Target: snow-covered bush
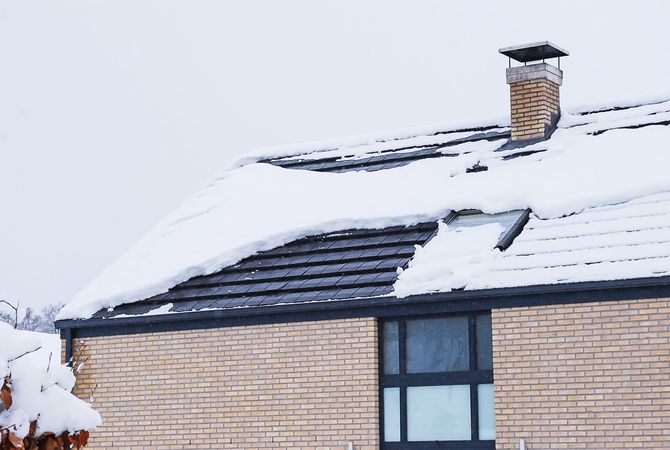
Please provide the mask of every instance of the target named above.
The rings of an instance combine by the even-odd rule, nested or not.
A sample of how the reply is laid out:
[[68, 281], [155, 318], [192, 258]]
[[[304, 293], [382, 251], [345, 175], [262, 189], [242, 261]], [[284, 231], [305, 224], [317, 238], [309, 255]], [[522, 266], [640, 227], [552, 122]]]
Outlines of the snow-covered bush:
[[0, 450], [24, 449], [28, 450], [80, 448], [85, 445], [88, 438], [88, 430], [95, 428], [101, 424], [101, 417], [91, 406], [71, 393], [75, 383], [75, 377], [70, 368], [60, 364], [60, 341], [58, 336], [15, 329], [7, 324], [0, 322]]

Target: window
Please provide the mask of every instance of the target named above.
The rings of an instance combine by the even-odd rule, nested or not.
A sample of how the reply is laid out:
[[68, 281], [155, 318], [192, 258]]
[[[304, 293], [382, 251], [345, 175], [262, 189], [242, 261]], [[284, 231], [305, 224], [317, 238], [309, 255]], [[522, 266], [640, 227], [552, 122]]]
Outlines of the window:
[[472, 227], [492, 223], [499, 223], [505, 230], [509, 230], [524, 212], [517, 210], [502, 213], [486, 214], [477, 211], [469, 210], [459, 212], [454, 219], [449, 222], [450, 226], [455, 228]]
[[515, 210], [501, 213], [489, 214], [485, 214], [475, 210], [466, 210], [456, 213], [448, 222], [449, 228], [457, 229], [458, 228], [468, 228], [493, 223], [499, 223], [503, 229], [496, 247], [504, 251], [511, 245], [514, 240], [521, 232], [529, 219], [530, 210]]
[[491, 317], [489, 313], [386, 320], [381, 323], [382, 338], [381, 387], [383, 450], [438, 449], [495, 449], [495, 427], [493, 387]]

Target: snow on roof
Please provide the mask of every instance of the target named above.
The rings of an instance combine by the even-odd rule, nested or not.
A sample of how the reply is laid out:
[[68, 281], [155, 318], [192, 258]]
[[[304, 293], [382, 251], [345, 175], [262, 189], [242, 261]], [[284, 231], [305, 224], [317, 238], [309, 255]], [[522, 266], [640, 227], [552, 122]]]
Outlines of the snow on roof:
[[483, 271], [485, 265], [490, 264], [500, 251], [494, 248], [504, 228], [498, 223], [489, 223], [467, 228], [451, 227], [444, 223], [440, 223], [437, 235], [424, 246], [418, 249], [406, 270], [402, 269], [394, 286], [394, 294], [398, 297], [405, 297], [409, 295], [464, 288]]
[[297, 157], [313, 159], [350, 154], [365, 153], [379, 148], [387, 150], [424, 142], [437, 143], [440, 135], [448, 134], [447, 141], [459, 136], [459, 132], [466, 136], [474, 131], [489, 129], [509, 127], [508, 120], [503, 118], [494, 118], [477, 122], [465, 122], [407, 128], [400, 130], [389, 130], [375, 133], [363, 134], [353, 136], [265, 148], [251, 151], [234, 160], [229, 168], [234, 169], [255, 162], [274, 159]]
[[434, 221], [410, 226], [399, 226], [373, 230], [348, 230], [307, 237], [268, 251], [258, 253], [212, 274], [195, 277], [172, 288], [168, 292], [140, 302], [120, 305], [112, 310], [99, 310], [92, 318], [110, 318], [154, 314], [162, 307], [170, 305], [170, 313], [218, 309], [216, 310], [358, 298], [380, 297], [392, 293], [398, 267], [404, 267], [414, 255], [417, 246], [425, 245], [434, 235], [438, 225]]
[[[366, 145], [327, 146], [300, 146], [300, 152], [285, 149], [244, 159], [244, 165], [227, 170], [181, 205], [92, 282], [62, 310], [59, 319], [91, 317], [97, 310], [149, 298], [197, 275], [210, 274], [258, 252], [278, 247], [301, 237], [345, 229], [376, 228], [439, 220], [450, 210], [475, 209], [490, 213], [530, 208], [533, 212], [532, 221], [513, 245], [485, 269], [486, 275], [465, 282], [467, 288], [538, 284], [540, 279], [556, 282], [579, 279], [602, 280], [654, 275], [665, 271], [649, 263], [627, 273], [625, 265], [607, 264], [570, 274], [567, 268], [536, 279], [535, 273], [543, 267], [572, 267], [567, 248], [565, 260], [544, 262], [543, 258], [557, 258], [553, 253], [543, 257], [533, 251], [558, 240], [554, 237], [532, 240], [538, 229], [554, 230], [576, 218], [606, 205], [614, 205], [670, 191], [670, 179], [667, 175], [670, 138], [670, 100], [634, 107], [563, 115], [551, 139], [518, 149], [507, 146], [506, 129], [498, 124], [445, 131], [432, 129], [422, 135], [406, 131], [390, 138], [366, 140]], [[288, 160], [326, 161], [326, 165], [308, 170], [295, 170], [305, 166], [281, 167]], [[598, 235], [607, 232], [588, 222], [574, 230]], [[344, 170], [333, 166], [352, 159], [364, 163]], [[624, 221], [633, 210], [619, 205], [617, 219]], [[608, 246], [604, 244], [583, 252], [594, 256]], [[398, 152], [415, 152], [398, 163]], [[430, 291], [450, 289], [449, 283], [441, 287], [432, 285]], [[535, 245], [526, 253], [516, 254], [518, 248]], [[631, 232], [637, 226], [629, 222]], [[390, 155], [394, 162], [386, 165]]]
[[530, 279], [535, 284], [547, 284], [599, 280], [606, 280], [670, 275], [670, 191], [641, 197], [622, 204], [591, 208], [573, 216], [543, 220], [536, 216], [531, 217], [523, 232], [509, 249], [501, 254], [481, 277], [469, 285], [469, 289], [526, 285]]
[[0, 429], [8, 429], [22, 440], [29, 432], [30, 422], [37, 420], [36, 437], [48, 432], [58, 435], [65, 431], [72, 433], [95, 428], [101, 424], [101, 417], [91, 406], [71, 393], [75, 380], [71, 369], [59, 363], [61, 352], [59, 335], [17, 330], [4, 322], [0, 322], [0, 384], [6, 375], [11, 375], [12, 405], [7, 411], [0, 404]]

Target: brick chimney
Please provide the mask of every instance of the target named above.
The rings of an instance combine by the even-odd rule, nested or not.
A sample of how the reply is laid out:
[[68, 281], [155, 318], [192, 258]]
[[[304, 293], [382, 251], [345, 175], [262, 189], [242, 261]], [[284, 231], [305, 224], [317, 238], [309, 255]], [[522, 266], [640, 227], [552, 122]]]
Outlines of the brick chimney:
[[[560, 69], [560, 57], [567, 56], [568, 52], [547, 41], [537, 43], [527, 44], [500, 49], [499, 52], [509, 57], [509, 67], [507, 71], [507, 82], [510, 86], [511, 124], [512, 131], [511, 135], [512, 142], [516, 144], [525, 144], [547, 139], [555, 129], [560, 115], [560, 102], [559, 89], [562, 84], [563, 73]], [[545, 59], [558, 58], [558, 67], [548, 64]], [[512, 67], [512, 59], [525, 64], [522, 66]]]

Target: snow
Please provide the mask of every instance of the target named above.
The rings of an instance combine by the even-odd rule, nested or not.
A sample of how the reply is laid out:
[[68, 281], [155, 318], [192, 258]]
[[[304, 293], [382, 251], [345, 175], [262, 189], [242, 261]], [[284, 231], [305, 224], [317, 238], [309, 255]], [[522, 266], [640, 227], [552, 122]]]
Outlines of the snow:
[[444, 292], [456, 289], [476, 289], [614, 279], [670, 275], [670, 191], [638, 198], [622, 204], [595, 207], [566, 217], [542, 219], [534, 215], [511, 247], [504, 252], [497, 251], [485, 235], [461, 236], [441, 224], [437, 236], [417, 251], [408, 268], [401, 273], [395, 285], [395, 293], [398, 297], [431, 292]]
[[565, 116], [562, 124], [563, 128], [569, 125], [574, 128], [574, 131], [581, 133], [593, 133], [614, 128], [637, 125], [670, 120], [670, 101], [654, 105], [647, 105], [643, 107], [636, 108], [634, 111], [628, 110], [613, 111], [605, 113], [595, 113], [584, 116], [569, 115]]
[[[525, 148], [545, 151], [530, 156], [504, 161], [501, 157], [507, 152], [497, 152], [503, 141], [470, 143], [449, 147], [449, 152], [460, 153], [457, 157], [422, 160], [394, 169], [370, 172], [325, 173], [286, 169], [268, 164], [253, 163], [225, 171], [180, 206], [88, 285], [60, 312], [59, 319], [87, 318], [100, 309], [152, 297], [196, 275], [212, 273], [259, 251], [268, 250], [304, 236], [353, 228], [377, 228], [440, 219], [448, 210], [477, 209], [489, 213], [531, 208], [537, 221], [562, 217], [595, 207], [622, 203], [640, 197], [670, 191], [670, 179], [667, 175], [670, 127], [662, 126], [611, 130], [596, 136], [589, 134], [603, 129], [647, 122], [669, 114], [670, 101], [626, 110], [577, 116], [565, 114], [551, 139]], [[474, 278], [468, 283], [455, 282], [465, 276], [453, 270], [443, 290], [465, 283], [470, 289], [482, 282]], [[534, 274], [517, 271], [512, 278], [516, 284], [535, 283]], [[465, 173], [478, 159], [490, 166], [486, 172]], [[507, 285], [503, 266], [488, 284]], [[602, 267], [602, 272], [593, 272], [593, 277], [617, 277]], [[641, 268], [635, 273], [654, 274], [658, 268], [651, 263], [648, 270]], [[275, 151], [276, 155], [287, 156], [290, 152]], [[378, 151], [377, 141], [372, 142], [372, 151]], [[404, 294], [412, 292], [406, 284]], [[564, 279], [558, 275], [547, 279]]]
[[422, 247], [418, 247], [414, 256], [406, 270], [400, 270], [399, 276], [394, 286], [394, 295], [400, 298], [410, 295], [464, 288], [472, 279], [477, 277], [486, 270], [494, 258], [500, 255], [500, 251], [495, 248], [499, 238], [504, 229], [499, 223], [492, 223], [471, 227], [465, 227], [452, 229], [444, 223], [439, 223], [438, 234]]
[[[397, 139], [390, 141], [377, 141], [367, 144], [358, 145], [349, 147], [340, 147], [334, 150], [327, 150], [314, 152], [299, 156], [299, 160], [314, 160], [339, 157], [343, 159], [355, 159], [368, 156], [372, 153], [377, 153], [381, 151], [398, 150], [408, 148], [425, 147], [444, 144], [473, 135], [473, 132], [451, 132], [446, 134], [419, 136], [412, 137], [404, 139]], [[280, 158], [284, 160], [295, 160], [294, 156]]]
[[60, 341], [57, 335], [53, 335], [17, 330], [5, 323], [0, 322], [0, 374], [11, 375], [13, 403], [9, 410], [0, 412], [0, 428], [12, 427], [12, 431], [21, 439], [28, 433], [30, 421], [37, 420], [37, 436], [47, 432], [58, 434], [67, 431], [71, 433], [95, 428], [101, 424], [101, 417], [90, 405], [74, 396], [71, 392], [75, 382], [75, 378], [70, 368], [60, 364]]
[[[616, 96], [611, 96], [609, 100], [605, 102], [596, 102], [582, 103], [578, 105], [571, 105], [568, 113], [581, 112], [585, 115], [591, 115], [589, 114], [608, 112], [608, 110], [623, 108], [634, 108], [647, 106], [670, 101], [670, 94], [660, 95], [656, 93], [652, 95], [642, 96], [638, 94], [632, 97], [626, 95], [627, 93], [618, 92]], [[566, 112], [562, 111], [563, 115]]]
[[[492, 128], [486, 131], [499, 131], [509, 127], [508, 118], [491, 118], [485, 120], [416, 127], [399, 130], [392, 130], [371, 134], [365, 134], [341, 138], [272, 147], [252, 151], [234, 160], [230, 167], [232, 169], [263, 160], [276, 158], [310, 160], [326, 158], [350, 156], [355, 157], [381, 150], [388, 150], [414, 146], [443, 144], [475, 134], [474, 132], [464, 132], [458, 130], [471, 129]], [[574, 111], [594, 111], [584, 115], [564, 111], [561, 121], [561, 127], [569, 127], [581, 124], [590, 124], [599, 121], [600, 127], [595, 130], [610, 128], [611, 121], [617, 119], [635, 118], [665, 110], [670, 111], [670, 102], [668, 98], [655, 96], [644, 99], [630, 99], [625, 102], [589, 104], [581, 106]], [[616, 107], [628, 108], [618, 111], [599, 111]], [[606, 116], [606, 121], [598, 120]]]
[[473, 134], [475, 132], [461, 132], [465, 129], [498, 128], [509, 127], [508, 120], [501, 118], [492, 118], [475, 122], [471, 121], [438, 125], [415, 127], [398, 130], [391, 130], [370, 134], [364, 134], [333, 139], [272, 147], [251, 151], [234, 160], [229, 168], [233, 169], [263, 160], [277, 158], [292, 158], [298, 156], [302, 159], [317, 159], [337, 156], [354, 155], [377, 150], [385, 150], [410, 146], [445, 143]]
[[468, 289], [515, 286], [531, 284], [548, 284], [611, 279], [624, 279], [670, 275], [670, 191], [639, 198], [622, 204], [596, 207], [568, 217], [546, 220], [533, 216], [513, 245], [491, 264], [489, 271], [468, 285]]
[[[170, 310], [173, 306], [172, 302], [167, 304], [162, 305], [143, 314], [140, 315], [145, 316], [160, 315], [171, 314], [179, 314], [179, 312], [171, 311]], [[114, 318], [136, 317], [137, 315], [119, 314], [114, 316]], [[110, 313], [114, 308], [109, 308]]]
[[150, 311], [144, 315], [160, 315], [170, 313], [170, 309], [171, 309], [173, 305], [172, 303], [168, 303]]

